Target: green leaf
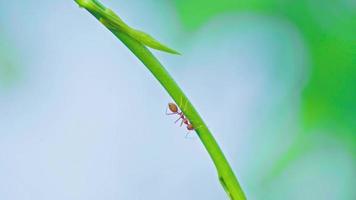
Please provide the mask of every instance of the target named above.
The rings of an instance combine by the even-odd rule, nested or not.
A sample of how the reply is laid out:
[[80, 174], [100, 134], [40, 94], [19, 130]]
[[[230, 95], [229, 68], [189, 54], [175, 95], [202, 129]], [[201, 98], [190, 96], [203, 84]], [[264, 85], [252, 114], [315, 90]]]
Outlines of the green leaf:
[[148, 34], [142, 31], [134, 29], [129, 26], [117, 15], [110, 9], [107, 8], [100, 3], [94, 0], [93, 1], [87, 0], [75, 0], [79, 6], [86, 9], [98, 19], [102, 23], [113, 32], [117, 31], [122, 32], [146, 46], [151, 48], [169, 53], [174, 54], [180, 55], [179, 52], [170, 48], [158, 41]]
[[[118, 21], [112, 11], [106, 9], [106, 14], [102, 13], [103, 6], [99, 3], [96, 7], [97, 10], [87, 10], [90, 12], [102, 23], [119, 39], [128, 47], [156, 78], [171, 96], [175, 102], [179, 102], [178, 106], [185, 105], [180, 109], [186, 116], [194, 127], [196, 132], [201, 140], [212, 159], [213, 163], [215, 164], [220, 182], [232, 200], [245, 200], [246, 198], [233, 171], [223, 153], [212, 134], [192, 104], [178, 85], [159, 61], [146, 47], [150, 45], [156, 48], [163, 49], [166, 51], [172, 51], [170, 50], [156, 42], [156, 41], [146, 34], [126, 27], [123, 23]], [[107, 15], [108, 14], [110, 16], [115, 19], [110, 19]], [[86, 3], [90, 0], [87, 0]]]

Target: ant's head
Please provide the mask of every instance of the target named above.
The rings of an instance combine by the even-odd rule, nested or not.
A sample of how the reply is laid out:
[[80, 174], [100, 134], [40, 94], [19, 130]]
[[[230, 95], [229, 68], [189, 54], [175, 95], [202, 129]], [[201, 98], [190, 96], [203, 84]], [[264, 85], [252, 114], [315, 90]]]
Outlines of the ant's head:
[[178, 108], [176, 104], [172, 103], [169, 103], [168, 106], [169, 110], [174, 113], [178, 112]]
[[194, 128], [192, 124], [188, 124], [187, 127], [188, 130], [194, 130]]

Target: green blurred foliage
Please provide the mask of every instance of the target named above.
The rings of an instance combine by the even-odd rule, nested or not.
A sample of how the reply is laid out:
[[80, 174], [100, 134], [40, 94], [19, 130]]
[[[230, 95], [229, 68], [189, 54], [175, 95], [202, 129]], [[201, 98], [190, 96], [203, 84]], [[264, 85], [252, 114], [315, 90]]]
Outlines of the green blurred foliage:
[[19, 66], [16, 63], [15, 54], [12, 52], [14, 52], [13, 47], [5, 37], [5, 36], [0, 34], [0, 89], [2, 90], [9, 89], [14, 86], [16, 82], [19, 78], [20, 72]]
[[264, 15], [278, 17], [287, 20], [296, 26], [306, 41], [311, 60], [311, 66], [308, 82], [302, 93], [302, 105], [301, 114], [303, 125], [303, 130], [294, 145], [281, 161], [278, 168], [280, 169], [286, 166], [290, 162], [306, 151], [311, 145], [309, 139], [311, 133], [319, 132], [317, 130], [325, 130], [321, 133], [329, 134], [335, 139], [342, 141], [346, 148], [356, 157], [356, 54], [356, 4], [350, 0], [337, 1], [309, 0], [293, 1], [271, 0], [176, 0], [175, 1], [181, 19], [187, 30], [193, 31], [197, 29], [216, 15], [228, 12], [253, 12]]

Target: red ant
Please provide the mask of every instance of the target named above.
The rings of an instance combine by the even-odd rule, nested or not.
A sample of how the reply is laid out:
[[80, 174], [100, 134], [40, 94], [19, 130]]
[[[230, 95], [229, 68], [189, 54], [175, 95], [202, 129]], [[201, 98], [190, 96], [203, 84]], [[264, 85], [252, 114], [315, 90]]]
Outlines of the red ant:
[[168, 104], [168, 108], [171, 112], [172, 113], [168, 113], [166, 109], [166, 114], [168, 115], [172, 115], [176, 114], [180, 117], [174, 122], [176, 123], [180, 120], [182, 119], [181, 125], [180, 126], [184, 125], [183, 124], [183, 123], [188, 126], [186, 127], [188, 131], [194, 130], [194, 127], [193, 126], [185, 116], [183, 112], [184, 111], [179, 111], [178, 106], [174, 103], [170, 103]]

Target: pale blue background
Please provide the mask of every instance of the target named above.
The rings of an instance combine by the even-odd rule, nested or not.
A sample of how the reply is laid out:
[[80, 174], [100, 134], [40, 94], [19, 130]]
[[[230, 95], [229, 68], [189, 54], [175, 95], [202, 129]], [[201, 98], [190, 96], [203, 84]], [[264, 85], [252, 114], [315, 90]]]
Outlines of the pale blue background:
[[[227, 199], [225, 194], [217, 179], [215, 169], [208, 155], [198, 139], [185, 139], [186, 130], [172, 123], [176, 118], [164, 115], [166, 104], [172, 100], [141, 63], [115, 38], [84, 10], [79, 8], [73, 1], [16, 0], [10, 1], [0, 0], [0, 53], [12, 63], [13, 77], [0, 85], [0, 200], [122, 200], [165, 199], [206, 200]], [[183, 56], [175, 56], [154, 51], [185, 91], [204, 118], [224, 150], [249, 199], [351, 199], [356, 196], [352, 189], [355, 183], [354, 164], [349, 154], [334, 141], [324, 137], [320, 148], [299, 160], [279, 177], [267, 184], [263, 180], [275, 161], [291, 144], [300, 127], [299, 117], [300, 93], [308, 77], [309, 58], [304, 40], [295, 26], [278, 18], [261, 16], [253, 13], [225, 14], [213, 19], [198, 31], [190, 32], [182, 28], [173, 4], [169, 1], [139, 0], [104, 1], [132, 26], [148, 32], [157, 38], [182, 52]], [[335, 162], [329, 162], [329, 157], [335, 157]]]

